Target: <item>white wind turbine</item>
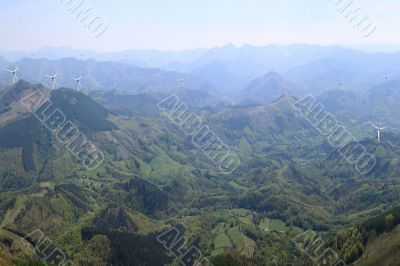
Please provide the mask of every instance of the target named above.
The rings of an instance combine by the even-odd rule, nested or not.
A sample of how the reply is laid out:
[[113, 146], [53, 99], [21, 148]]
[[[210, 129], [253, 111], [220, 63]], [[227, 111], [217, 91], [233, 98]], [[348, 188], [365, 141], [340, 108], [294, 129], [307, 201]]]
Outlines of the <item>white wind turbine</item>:
[[14, 84], [17, 82], [18, 78], [16, 72], [17, 74], [18, 68], [13, 69], [15, 70], [11, 70], [7, 69], [5, 70], [12, 74], [13, 85]]
[[371, 123], [370, 122], [371, 126], [372, 126], [376, 129], [377, 129], [378, 142], [380, 142], [381, 138], [380, 140], [380, 135], [381, 131], [385, 129], [387, 127], [379, 127]]
[[45, 76], [51, 79], [52, 81], [52, 85], [53, 91], [57, 85], [56, 80], [56, 76], [59, 74], [57, 73], [52, 76], [48, 75]]
[[288, 88], [286, 87], [284, 87], [284, 96], [288, 96]]
[[76, 86], [78, 93], [80, 90], [80, 83], [82, 76], [78, 77], [80, 78], [71, 78], [76, 81], [76, 82], [77, 88]]
[[183, 88], [185, 83], [185, 79], [183, 78], [179, 80], [180, 86], [180, 88]]

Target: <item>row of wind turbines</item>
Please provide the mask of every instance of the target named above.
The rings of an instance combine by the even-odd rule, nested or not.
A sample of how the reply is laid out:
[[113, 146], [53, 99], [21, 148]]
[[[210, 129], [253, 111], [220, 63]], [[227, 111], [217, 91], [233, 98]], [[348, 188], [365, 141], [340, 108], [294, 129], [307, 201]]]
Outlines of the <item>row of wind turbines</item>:
[[[14, 85], [18, 80], [17, 71], [18, 73], [18, 68], [16, 68], [13, 70], [7, 69], [5, 70], [12, 74], [12, 81]], [[52, 82], [52, 89], [55, 89], [57, 85], [56, 78], [58, 75], [58, 73], [57, 73], [53, 75], [44, 75], [53, 81]], [[82, 76], [78, 77], [80, 78], [76, 78], [72, 77], [73, 81], [74, 79], [76, 83], [76, 88], [79, 93], [81, 86], [81, 82]]]

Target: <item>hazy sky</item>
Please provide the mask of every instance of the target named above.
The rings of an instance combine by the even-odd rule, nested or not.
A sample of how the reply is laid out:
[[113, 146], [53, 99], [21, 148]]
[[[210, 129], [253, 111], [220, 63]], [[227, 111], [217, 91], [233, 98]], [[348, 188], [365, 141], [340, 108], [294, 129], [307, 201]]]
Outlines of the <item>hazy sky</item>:
[[[257, 45], [277, 43], [351, 44], [364, 45], [379, 43], [400, 44], [400, 36], [396, 27], [400, 25], [400, 0], [354, 0], [350, 7], [354, 10], [360, 8], [360, 19], [365, 16], [371, 17], [376, 30], [370, 37], [364, 39], [362, 33], [353, 28], [354, 23], [350, 23], [336, 8], [335, 3], [341, 1], [341, 5], [352, 0], [183, 0], [16, 0], [10, 1], [0, 0], [0, 50], [31, 50], [51, 46], [59, 46], [107, 51], [115, 51], [135, 48], [148, 49], [178, 50], [188, 48], [220, 46], [231, 42], [237, 45], [247, 43]], [[100, 37], [94, 38], [66, 8], [68, 1], [76, 2], [80, 1], [98, 11], [108, 28]]]

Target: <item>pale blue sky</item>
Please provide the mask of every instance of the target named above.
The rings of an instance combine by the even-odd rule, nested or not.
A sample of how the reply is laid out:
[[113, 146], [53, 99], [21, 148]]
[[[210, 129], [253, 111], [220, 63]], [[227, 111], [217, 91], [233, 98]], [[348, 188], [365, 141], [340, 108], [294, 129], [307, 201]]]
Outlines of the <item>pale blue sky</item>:
[[[353, 6], [361, 9], [360, 13], [372, 17], [377, 29], [373, 35], [364, 39], [341, 14], [337, 12], [333, 3], [339, 0], [170, 0], [84, 0], [100, 13], [103, 18], [107, 20], [108, 30], [98, 38], [93, 38], [73, 16], [64, 7], [62, 3], [71, 0], [16, 0], [10, 1], [0, 0], [0, 50], [31, 50], [49, 46], [60, 46], [101, 51], [116, 51], [135, 48], [150, 49], [176, 50], [190, 48], [220, 46], [231, 42], [237, 45], [246, 43], [255, 45], [297, 43], [330, 44], [346, 44], [366, 45], [378, 43], [400, 44], [400, 36], [396, 27], [400, 24], [400, 0], [355, 0]], [[346, 3], [351, 0], [341, 0]]]

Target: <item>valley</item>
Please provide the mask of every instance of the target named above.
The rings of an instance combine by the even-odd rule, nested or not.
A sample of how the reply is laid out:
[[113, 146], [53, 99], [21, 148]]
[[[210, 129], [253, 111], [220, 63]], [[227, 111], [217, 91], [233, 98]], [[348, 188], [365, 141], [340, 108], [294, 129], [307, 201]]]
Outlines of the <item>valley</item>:
[[[321, 102], [347, 126], [376, 160], [373, 170], [365, 175], [358, 173], [298, 110], [295, 106], [299, 98], [289, 95], [278, 96], [272, 102], [233, 106], [228, 105], [210, 109], [189, 105], [190, 110], [196, 113], [240, 159], [240, 165], [232, 174], [224, 174], [193, 142], [190, 136], [186, 135], [156, 108], [161, 96], [103, 93], [86, 94], [67, 88], [53, 90], [21, 80], [0, 93], [0, 121], [4, 121], [0, 128], [1, 143], [0, 150], [0, 215], [1, 223], [0, 240], [1, 254], [10, 265], [24, 265], [24, 261], [43, 261], [38, 250], [32, 254], [20, 247], [22, 238], [37, 229], [50, 239], [53, 245], [65, 252], [65, 257], [77, 264], [116, 265], [176, 265], [178, 258], [172, 254], [183, 254], [185, 250], [167, 249], [156, 238], [174, 227], [187, 238], [187, 248], [196, 247], [211, 264], [236, 263], [240, 265], [310, 265], [313, 260], [296, 247], [293, 239], [307, 230], [312, 230], [323, 239], [326, 246], [335, 250], [346, 263], [357, 265], [373, 265], [378, 258], [374, 246], [395, 236], [400, 217], [396, 207], [399, 200], [400, 184], [397, 179], [400, 159], [400, 132], [387, 129], [378, 143], [374, 131], [366, 121], [370, 116], [377, 99], [358, 105], [349, 98], [320, 96]], [[89, 139], [104, 155], [104, 161], [96, 169], [88, 169], [31, 113], [21, 104], [22, 99], [31, 92], [41, 92]], [[393, 214], [391, 228], [381, 228], [380, 221], [373, 218]], [[384, 117], [396, 124], [396, 108], [390, 108]], [[351, 122], [343, 108], [353, 109], [358, 123]], [[390, 249], [382, 247], [382, 252], [393, 253]], [[97, 254], [99, 248], [108, 252]]]

